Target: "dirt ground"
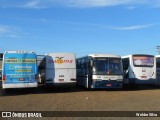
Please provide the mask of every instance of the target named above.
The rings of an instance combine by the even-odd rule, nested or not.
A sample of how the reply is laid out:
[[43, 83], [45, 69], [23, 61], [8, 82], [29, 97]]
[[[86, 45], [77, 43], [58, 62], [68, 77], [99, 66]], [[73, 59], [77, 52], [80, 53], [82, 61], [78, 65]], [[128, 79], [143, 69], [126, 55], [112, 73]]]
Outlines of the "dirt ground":
[[[139, 86], [135, 88], [129, 89], [130, 88], [124, 89], [111, 89], [107, 90], [103, 89], [99, 90], [90, 90], [83, 88], [77, 88], [76, 86], [58, 87], [45, 88], [41, 86], [40, 86], [36, 89], [10, 89], [4, 92], [1, 88], [0, 90], [1, 94], [0, 99], [0, 111], [160, 111], [160, 88], [156, 88], [152, 86]], [[85, 117], [81, 116], [83, 117], [74, 118], [70, 118], [62, 117], [66, 120], [71, 119], [76, 119], [80, 120], [84, 119], [124, 119], [122, 120], [135, 119], [130, 117], [124, 118], [111, 118], [113, 117], [105, 118], [107, 117], [89, 118]], [[150, 120], [151, 118], [146, 117], [142, 118]], [[43, 118], [46, 119], [54, 119], [52, 118]], [[152, 118], [153, 119], [158, 119], [156, 120], [160, 119], [156, 117], [157, 118]], [[54, 118], [55, 119], [62, 119], [63, 118]], [[137, 117], [136, 119], [142, 119]]]

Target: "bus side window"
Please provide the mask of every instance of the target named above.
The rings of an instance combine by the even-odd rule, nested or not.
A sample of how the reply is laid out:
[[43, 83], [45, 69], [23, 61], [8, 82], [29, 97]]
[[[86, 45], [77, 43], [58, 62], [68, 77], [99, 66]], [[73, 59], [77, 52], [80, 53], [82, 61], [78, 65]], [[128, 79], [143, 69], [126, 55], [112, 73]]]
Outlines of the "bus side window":
[[122, 60], [123, 64], [124, 76], [124, 78], [128, 78], [129, 76], [129, 71], [128, 73], [129, 65], [129, 58], [125, 58]]
[[157, 58], [156, 62], [157, 61], [156, 65], [158, 69], [159, 67], [160, 69], [160, 58]]
[[78, 64], [79, 70], [79, 75], [82, 76], [83, 74], [83, 59], [79, 59], [79, 64], [78, 62], [79, 66]]
[[160, 80], [160, 58], [157, 58], [156, 61], [156, 69], [157, 75], [157, 79]]
[[84, 59], [81, 59], [81, 68], [84, 69]]
[[76, 64], [77, 66], [76, 65], [77, 69], [80, 69], [80, 60], [78, 59]]
[[89, 59], [85, 58], [84, 63], [85, 75], [87, 75], [88, 71], [88, 60]]

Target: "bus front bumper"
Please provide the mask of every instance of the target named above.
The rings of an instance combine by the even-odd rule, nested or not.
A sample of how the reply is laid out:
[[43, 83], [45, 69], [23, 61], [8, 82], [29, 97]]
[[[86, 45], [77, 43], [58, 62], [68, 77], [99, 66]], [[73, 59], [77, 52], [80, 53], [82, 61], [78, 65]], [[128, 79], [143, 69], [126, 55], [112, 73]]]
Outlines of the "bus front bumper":
[[93, 88], [122, 88], [123, 86], [123, 85], [122, 81], [111, 80], [109, 81], [106, 80], [102, 81], [98, 81], [94, 82], [92, 86], [90, 87]]
[[75, 86], [76, 84], [76, 82], [60, 82], [62, 83], [58, 82], [47, 82], [46, 81], [45, 86], [49, 86], [47, 87], [52, 86]]
[[122, 84], [136, 85], [152, 85], [156, 84], [157, 80], [155, 79], [148, 79], [144, 80], [136, 78], [132, 78], [128, 79], [124, 79], [125, 82]]

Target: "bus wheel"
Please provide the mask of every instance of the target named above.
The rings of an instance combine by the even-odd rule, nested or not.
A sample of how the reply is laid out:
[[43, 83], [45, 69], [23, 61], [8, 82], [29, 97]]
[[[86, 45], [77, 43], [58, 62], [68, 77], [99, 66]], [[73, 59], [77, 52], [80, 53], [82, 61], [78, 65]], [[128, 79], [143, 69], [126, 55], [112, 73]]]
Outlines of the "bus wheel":
[[2, 89], [2, 96], [5, 96], [7, 94], [7, 90], [6, 89]]
[[45, 86], [45, 82], [43, 78], [41, 82], [41, 83], [43, 87]]

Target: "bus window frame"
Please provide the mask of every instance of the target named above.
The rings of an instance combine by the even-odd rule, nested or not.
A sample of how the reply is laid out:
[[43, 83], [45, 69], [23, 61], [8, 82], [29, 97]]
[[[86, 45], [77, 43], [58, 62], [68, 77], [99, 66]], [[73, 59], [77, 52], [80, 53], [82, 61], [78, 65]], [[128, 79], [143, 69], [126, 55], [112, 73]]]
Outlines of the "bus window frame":
[[[134, 67], [150, 67], [150, 68], [154, 67], [154, 63], [155, 65], [154, 60], [154, 56], [148, 55], [133, 55], [131, 59], [132, 59], [132, 63]], [[152, 57], [153, 61], [153, 65], [135, 65], [133, 57], [134, 58], [135, 57], [139, 57], [137, 56], [142, 57]]]
[[[93, 75], [124, 75], [123, 71], [122, 67], [123, 68], [122, 62], [121, 58], [117, 58], [107, 57], [104, 58], [104, 57], [100, 58], [94, 58], [93, 61], [92, 71]], [[105, 59], [108, 63], [108, 72], [110, 72], [110, 68], [111, 70], [110, 65], [110, 60], [113, 59], [118, 59], [119, 61], [120, 66], [121, 68], [120, 67], [121, 73], [122, 74], [109, 74], [111, 73], [107, 74], [109, 73], [106, 74], [99, 74], [95, 73], [93, 69], [95, 67], [94, 63], [95, 64], [94, 62], [96, 62], [94, 61], [99, 59]]]

